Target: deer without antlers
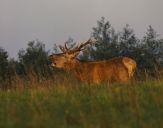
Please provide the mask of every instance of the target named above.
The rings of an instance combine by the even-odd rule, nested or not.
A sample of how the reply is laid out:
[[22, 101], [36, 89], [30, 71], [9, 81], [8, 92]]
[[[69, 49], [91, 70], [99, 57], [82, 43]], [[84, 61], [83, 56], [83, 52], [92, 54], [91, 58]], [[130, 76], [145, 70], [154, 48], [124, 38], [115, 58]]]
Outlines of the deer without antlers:
[[117, 82], [124, 83], [128, 82], [133, 75], [136, 68], [136, 63], [133, 59], [126, 57], [116, 57], [109, 60], [95, 61], [82, 61], [76, 58], [80, 52], [81, 51], [83, 50], [85, 46], [93, 42], [90, 39], [84, 43], [82, 43], [74, 48], [73, 49], [69, 49], [67, 46], [67, 43], [65, 43], [64, 47], [62, 46], [60, 46], [62, 53], [50, 55], [50, 59], [52, 63], [52, 66], [57, 68], [61, 68], [68, 72], [70, 72], [76, 76], [80, 81], [88, 83], [92, 83], [99, 84], [105, 82]]

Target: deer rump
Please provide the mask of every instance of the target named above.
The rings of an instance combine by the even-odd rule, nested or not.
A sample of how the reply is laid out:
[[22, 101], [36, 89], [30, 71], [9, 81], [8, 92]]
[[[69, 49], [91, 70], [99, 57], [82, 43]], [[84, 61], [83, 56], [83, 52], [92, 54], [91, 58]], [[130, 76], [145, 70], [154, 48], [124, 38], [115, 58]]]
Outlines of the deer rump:
[[72, 73], [81, 81], [87, 83], [93, 83], [98, 84], [106, 82], [113, 83], [111, 82], [127, 83], [131, 78], [136, 68], [136, 62], [130, 58], [126, 57], [115, 57], [115, 58], [108, 60], [101, 61], [83, 62], [79, 60], [78, 61], [75, 65], [67, 64], [67, 68], [64, 69]]

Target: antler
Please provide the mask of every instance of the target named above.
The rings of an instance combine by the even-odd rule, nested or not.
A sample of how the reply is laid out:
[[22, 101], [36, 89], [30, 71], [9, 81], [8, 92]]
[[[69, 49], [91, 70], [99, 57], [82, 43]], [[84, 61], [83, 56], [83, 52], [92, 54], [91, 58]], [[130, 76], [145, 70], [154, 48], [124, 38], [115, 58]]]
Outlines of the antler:
[[65, 42], [64, 45], [64, 47], [60, 45], [59, 46], [60, 50], [64, 53], [68, 52], [69, 50], [67, 46], [67, 42]]
[[[91, 39], [88, 40], [84, 43], [79, 44], [76, 48], [72, 49], [70, 52], [78, 52], [78, 51], [81, 51], [84, 50], [85, 48], [82, 47], [85, 47], [87, 45], [91, 43], [92, 43], [92, 40]], [[82, 49], [83, 48], [83, 49]]]
[[69, 49], [67, 46], [67, 42], [65, 42], [65, 48], [67, 52]]
[[[88, 40], [85, 43], [82, 43], [80, 44], [78, 46], [73, 49], [71, 49], [67, 47], [67, 42], [64, 43], [64, 47], [60, 45], [59, 45], [59, 48], [61, 49], [62, 52], [65, 53], [67, 52], [67, 53], [74, 53], [75, 52], [81, 51], [85, 49], [83, 47], [85, 47], [87, 45], [91, 43], [92, 43], [92, 40], [91, 39]], [[82, 49], [83, 48], [83, 49]]]
[[59, 47], [60, 49], [63, 53], [66, 52], [64, 48], [64, 46], [63, 48], [60, 44]]

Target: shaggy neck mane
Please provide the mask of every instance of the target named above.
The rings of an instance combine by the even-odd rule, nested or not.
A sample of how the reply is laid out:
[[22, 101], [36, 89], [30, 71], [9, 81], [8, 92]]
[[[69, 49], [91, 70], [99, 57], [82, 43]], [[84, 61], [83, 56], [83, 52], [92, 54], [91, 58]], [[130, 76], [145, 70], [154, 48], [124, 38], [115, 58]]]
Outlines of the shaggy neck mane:
[[80, 68], [80, 64], [81, 64], [80, 60], [76, 59], [73, 60], [73, 61], [66, 63], [65, 67], [63, 68], [67, 71], [73, 71], [79, 68]]

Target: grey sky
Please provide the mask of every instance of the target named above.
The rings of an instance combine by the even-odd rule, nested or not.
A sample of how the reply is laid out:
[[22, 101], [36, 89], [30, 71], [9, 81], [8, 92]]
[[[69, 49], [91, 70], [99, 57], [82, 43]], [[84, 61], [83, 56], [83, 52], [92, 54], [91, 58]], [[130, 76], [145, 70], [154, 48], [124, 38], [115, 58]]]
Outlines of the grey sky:
[[137, 36], [142, 36], [146, 31], [148, 25], [152, 25], [155, 30], [161, 35], [163, 35], [163, 0], [0, 0], [0, 45], [8, 51], [11, 57], [15, 57], [17, 53], [21, 48], [25, 48], [28, 41], [38, 39], [46, 44], [47, 49], [52, 49], [53, 43], [61, 43], [68, 39], [69, 36], [75, 39], [75, 41], [82, 41], [88, 39], [92, 30], [92, 27], [96, 26], [96, 21], [100, 19], [103, 15], [107, 20], [109, 20], [111, 24], [117, 31], [121, 30], [123, 26], [127, 23], [134, 29]]

